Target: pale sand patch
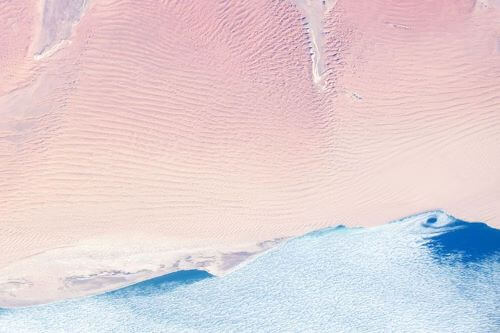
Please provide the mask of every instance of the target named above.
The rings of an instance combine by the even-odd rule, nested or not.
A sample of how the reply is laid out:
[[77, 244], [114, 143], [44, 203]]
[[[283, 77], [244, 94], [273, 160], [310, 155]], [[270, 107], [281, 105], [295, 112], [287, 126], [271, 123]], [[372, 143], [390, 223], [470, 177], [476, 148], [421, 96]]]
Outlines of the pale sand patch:
[[2, 268], [0, 275], [0, 307], [14, 307], [46, 303], [62, 299], [99, 294], [111, 290], [120, 288], [141, 281], [180, 270], [197, 269], [204, 270], [216, 276], [221, 276], [230, 272], [241, 264], [246, 263], [264, 251], [280, 243], [282, 239], [258, 244], [223, 246], [216, 248], [198, 248], [193, 239], [184, 240], [162, 239], [149, 234], [122, 235], [118, 233], [111, 237], [105, 237], [82, 241], [74, 245], [53, 249], [24, 258]]
[[338, 0], [330, 0], [326, 1], [322, 0], [293, 0], [299, 10], [304, 16], [304, 26], [306, 27], [310, 41], [312, 69], [311, 71], [313, 80], [318, 86], [324, 89], [325, 87], [324, 76], [326, 67], [325, 66], [324, 54], [325, 40], [324, 22], [326, 14], [334, 8]]
[[[500, 92], [499, 15], [495, 6], [463, 1], [338, 1], [332, 9], [321, 13], [322, 49], [324, 90], [314, 83], [310, 33], [303, 25], [304, 12], [293, 2], [264, 0], [248, 1], [159, 1], [121, 2], [101, 0], [92, 2], [71, 28], [69, 41], [37, 63], [34, 59], [42, 18], [35, 2], [19, 1], [2, 2], [0, 25], [7, 32], [2, 42], [0, 82], [0, 272], [1, 304], [20, 305], [101, 292], [138, 280], [172, 271], [179, 260], [185, 269], [201, 267], [215, 273], [229, 270], [246, 253], [257, 254], [261, 242], [295, 236], [329, 225], [377, 225], [418, 212], [441, 208], [460, 218], [500, 226], [500, 149]], [[21, 29], [9, 29], [13, 22]]]
[[41, 0], [38, 8], [41, 19], [40, 29], [38, 29], [36, 41], [33, 45], [34, 47], [34, 59], [39, 60], [52, 55], [60, 48], [64, 47], [65, 41], [67, 41], [71, 35], [74, 27], [78, 22], [88, 4], [88, 0]]

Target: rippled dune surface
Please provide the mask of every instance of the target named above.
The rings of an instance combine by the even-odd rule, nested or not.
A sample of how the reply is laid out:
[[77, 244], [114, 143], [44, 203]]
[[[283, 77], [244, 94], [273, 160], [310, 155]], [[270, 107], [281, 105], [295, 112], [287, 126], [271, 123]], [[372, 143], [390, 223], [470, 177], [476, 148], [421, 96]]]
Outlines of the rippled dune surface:
[[101, 292], [181, 269], [204, 269], [215, 275], [225, 274], [238, 265], [290, 237], [331, 225], [372, 226], [422, 211], [442, 209], [468, 220], [480, 220], [498, 228], [500, 213], [500, 18], [498, 1], [402, 0], [308, 2], [300, 0], [204, 1], [14, 0], [0, 2], [0, 291], [0, 306], [26, 305]]
[[12, 310], [0, 310], [0, 330], [20, 332], [189, 332], [295, 332], [299, 331], [360, 332], [495, 332], [500, 326], [498, 303], [500, 292], [500, 230], [489, 227], [485, 224], [460, 221], [442, 212], [430, 212], [381, 226], [369, 228], [352, 228], [340, 227], [323, 229], [289, 241], [238, 270], [224, 277], [210, 277], [200, 271], [185, 271], [167, 276], [161, 281], [147, 281], [128, 288], [95, 297], [56, 303], [50, 305]]

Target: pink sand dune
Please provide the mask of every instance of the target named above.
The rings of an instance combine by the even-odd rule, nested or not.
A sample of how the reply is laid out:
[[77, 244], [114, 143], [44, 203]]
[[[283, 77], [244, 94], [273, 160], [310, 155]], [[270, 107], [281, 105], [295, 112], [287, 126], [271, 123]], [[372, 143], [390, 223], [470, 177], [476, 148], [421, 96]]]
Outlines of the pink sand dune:
[[[98, 292], [153, 275], [178, 269], [200, 267], [219, 274], [282, 239], [334, 224], [372, 226], [426, 210], [443, 209], [456, 216], [500, 226], [500, 13], [496, 2], [439, 0], [359, 1], [341, 0], [309, 11], [303, 1], [254, 0], [250, 1], [100, 1], [46, 1], [42, 3], [31, 1], [0, 2], [0, 200], [0, 305], [21, 305]], [[321, 83], [313, 77], [314, 59], [321, 59]], [[115, 281], [108, 273], [115, 269], [129, 274]], [[243, 252], [249, 253], [229, 264], [224, 259]], [[311, 36], [321, 38], [312, 48]]]

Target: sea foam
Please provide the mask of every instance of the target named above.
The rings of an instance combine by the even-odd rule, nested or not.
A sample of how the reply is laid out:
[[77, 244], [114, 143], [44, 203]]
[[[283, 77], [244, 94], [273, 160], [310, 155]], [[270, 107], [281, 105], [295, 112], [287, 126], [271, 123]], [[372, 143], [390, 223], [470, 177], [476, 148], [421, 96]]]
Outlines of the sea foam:
[[491, 332], [500, 330], [498, 302], [500, 298], [500, 231], [481, 223], [470, 223], [458, 220], [440, 211], [421, 214], [374, 228], [355, 228], [335, 227], [319, 230], [291, 240], [271, 250], [247, 265], [223, 277], [214, 277], [199, 271], [186, 272], [154, 281], [146, 281], [133, 286], [99, 296], [27, 308], [3, 310], [0, 314], [0, 332], [304, 332], [309, 331], [354, 332]]

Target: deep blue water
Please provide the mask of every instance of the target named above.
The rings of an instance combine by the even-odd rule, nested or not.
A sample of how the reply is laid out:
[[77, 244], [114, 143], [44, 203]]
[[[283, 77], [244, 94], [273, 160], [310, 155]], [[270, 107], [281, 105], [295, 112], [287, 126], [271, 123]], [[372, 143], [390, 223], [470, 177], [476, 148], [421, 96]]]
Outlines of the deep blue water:
[[266, 253], [254, 261], [224, 277], [214, 277], [205, 272], [196, 270], [173, 273], [98, 296], [21, 309], [11, 309], [0, 312], [0, 332], [259, 332], [500, 332], [500, 231], [481, 223], [470, 223], [456, 219], [440, 211], [421, 214], [375, 228], [357, 228], [335, 227], [319, 230], [291, 240]]
[[188, 285], [204, 279], [214, 277], [209, 273], [202, 270], [183, 270], [164, 275], [144, 281], [119, 289], [107, 293], [101, 296], [125, 297], [136, 296], [144, 296], [161, 291], [165, 292], [173, 289], [181, 285]]
[[[456, 220], [448, 224], [449, 231], [429, 237], [429, 243], [425, 244], [432, 250], [435, 258], [441, 261], [446, 260], [464, 263], [464, 264], [473, 263], [477, 263], [492, 257], [499, 253], [500, 249], [500, 230], [492, 228], [482, 222], [470, 223], [460, 220]], [[431, 222], [436, 218], [431, 218], [426, 221], [431, 224], [435, 222]]]

